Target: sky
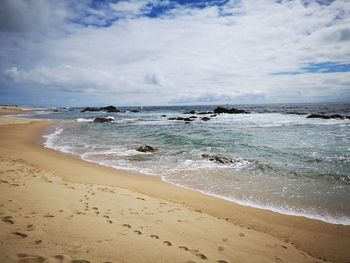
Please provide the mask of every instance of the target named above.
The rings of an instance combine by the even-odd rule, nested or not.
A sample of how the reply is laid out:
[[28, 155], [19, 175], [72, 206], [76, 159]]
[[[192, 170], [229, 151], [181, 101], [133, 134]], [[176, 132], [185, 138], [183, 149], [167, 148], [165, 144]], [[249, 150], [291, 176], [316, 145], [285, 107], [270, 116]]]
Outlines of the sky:
[[350, 102], [350, 0], [143, 0], [103, 0], [0, 0], [0, 103], [8, 103], [37, 106], [51, 106], [146, 105], [223, 104], [307, 102]]

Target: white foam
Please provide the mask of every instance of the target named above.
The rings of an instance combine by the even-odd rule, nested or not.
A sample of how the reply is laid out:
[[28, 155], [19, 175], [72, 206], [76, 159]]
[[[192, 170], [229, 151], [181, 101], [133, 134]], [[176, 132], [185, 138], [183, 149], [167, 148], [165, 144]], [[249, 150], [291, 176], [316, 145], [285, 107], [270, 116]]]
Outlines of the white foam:
[[53, 133], [46, 135], [42, 136], [47, 139], [46, 140], [44, 143], [44, 145], [45, 147], [54, 149], [55, 148], [54, 145], [54, 141], [58, 135], [62, 133], [63, 132], [63, 128], [59, 127], [57, 127]]
[[93, 119], [79, 118], [75, 120], [78, 122], [92, 122], [95, 120]]

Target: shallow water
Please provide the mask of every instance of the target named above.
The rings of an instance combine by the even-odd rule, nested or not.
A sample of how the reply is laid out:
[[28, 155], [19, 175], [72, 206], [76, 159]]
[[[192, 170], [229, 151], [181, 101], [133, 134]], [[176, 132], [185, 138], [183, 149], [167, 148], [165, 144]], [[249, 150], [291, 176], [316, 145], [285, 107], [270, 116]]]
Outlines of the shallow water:
[[[188, 117], [182, 113], [191, 110], [203, 111], [213, 110], [216, 106], [158, 107], [144, 107], [140, 113], [132, 113], [128, 111], [124, 113], [80, 113], [81, 108], [71, 109], [60, 109], [56, 112], [45, 110], [31, 116], [37, 118], [62, 119], [56, 131], [46, 137], [45, 146], [61, 151], [78, 155], [85, 160], [121, 169], [138, 171], [146, 175], [157, 176], [168, 182], [247, 205], [268, 209], [286, 214], [301, 215], [333, 223], [350, 224], [350, 120], [339, 120], [307, 119], [305, 115], [293, 115], [285, 113], [292, 111], [311, 113], [318, 113], [350, 115], [350, 104], [276, 104], [274, 105], [243, 105], [235, 107], [250, 110], [252, 114], [222, 114], [206, 122], [197, 119], [190, 123], [167, 120], [168, 117]], [[202, 154], [218, 155], [232, 158], [233, 162], [228, 164], [221, 164], [203, 158]], [[146, 144], [158, 147], [160, 151], [154, 154], [136, 152], [136, 147]], [[94, 117], [107, 115], [115, 117], [113, 123], [97, 124], [91, 123]], [[167, 117], [161, 117], [165, 113]]]

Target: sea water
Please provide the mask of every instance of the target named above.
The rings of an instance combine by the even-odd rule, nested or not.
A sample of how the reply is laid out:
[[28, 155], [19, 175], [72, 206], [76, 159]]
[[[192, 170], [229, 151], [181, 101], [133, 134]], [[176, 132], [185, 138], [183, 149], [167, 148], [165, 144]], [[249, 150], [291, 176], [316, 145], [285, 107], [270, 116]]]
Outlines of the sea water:
[[[201, 117], [212, 115], [199, 115], [191, 122], [168, 120], [169, 117], [191, 117], [183, 112], [193, 111], [211, 111], [217, 106], [194, 106], [144, 107], [137, 113], [129, 111], [133, 108], [120, 108], [126, 112], [116, 113], [92, 112], [81, 113], [81, 108], [62, 108], [41, 110], [28, 117], [59, 120], [58, 128], [45, 136], [45, 146], [54, 149], [79, 156], [84, 160], [119, 169], [137, 171], [146, 176], [158, 176], [167, 182], [222, 198], [241, 204], [275, 211], [286, 214], [303, 216], [337, 224], [350, 224], [350, 119], [307, 119], [307, 114], [314, 113], [350, 115], [350, 104], [273, 104], [269, 105], [235, 105], [236, 108], [247, 110], [251, 114], [220, 114], [204, 122]], [[232, 159], [232, 163], [221, 164], [202, 157], [203, 153]], [[142, 153], [135, 149], [142, 145], [150, 145], [159, 149], [158, 153]], [[92, 123], [93, 119], [98, 116], [110, 116], [115, 119], [110, 123]], [[305, 113], [304, 115], [288, 114], [292, 112]], [[225, 105], [228, 109], [233, 105]]]

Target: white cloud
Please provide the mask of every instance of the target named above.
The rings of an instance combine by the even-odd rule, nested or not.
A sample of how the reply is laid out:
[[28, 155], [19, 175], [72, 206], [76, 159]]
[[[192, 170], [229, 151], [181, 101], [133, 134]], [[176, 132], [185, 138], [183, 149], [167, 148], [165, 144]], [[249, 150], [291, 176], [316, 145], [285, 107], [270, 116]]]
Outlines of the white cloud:
[[[117, 100], [122, 99], [118, 94], [131, 94], [132, 100], [148, 104], [162, 104], [178, 102], [234, 102], [244, 99], [247, 103], [268, 100], [292, 101], [305, 100], [323, 96], [337, 98], [345, 94], [349, 97], [349, 72], [320, 74], [312, 73], [297, 75], [273, 75], [272, 73], [298, 70], [309, 63], [318, 63], [331, 61], [341, 63], [349, 63], [350, 55], [349, 35], [350, 15], [350, 1], [335, 1], [328, 6], [312, 3], [306, 7], [300, 1], [284, 1], [280, 3], [270, 0], [259, 1], [245, 0], [239, 5], [233, 1], [221, 8], [213, 6], [201, 9], [179, 7], [158, 18], [134, 17], [144, 13], [146, 1], [119, 2], [111, 5], [112, 9], [105, 13], [123, 13], [122, 18], [109, 27], [77, 27], [63, 38], [47, 39], [42, 43], [36, 45], [37, 60], [28, 62], [30, 47], [26, 55], [22, 53], [18, 63], [7, 66], [6, 76], [18, 83], [69, 89], [73, 91], [82, 92], [87, 91], [98, 94], [109, 94]], [[220, 12], [233, 15], [221, 17]], [[100, 16], [104, 17], [101, 12], [92, 17]]]

